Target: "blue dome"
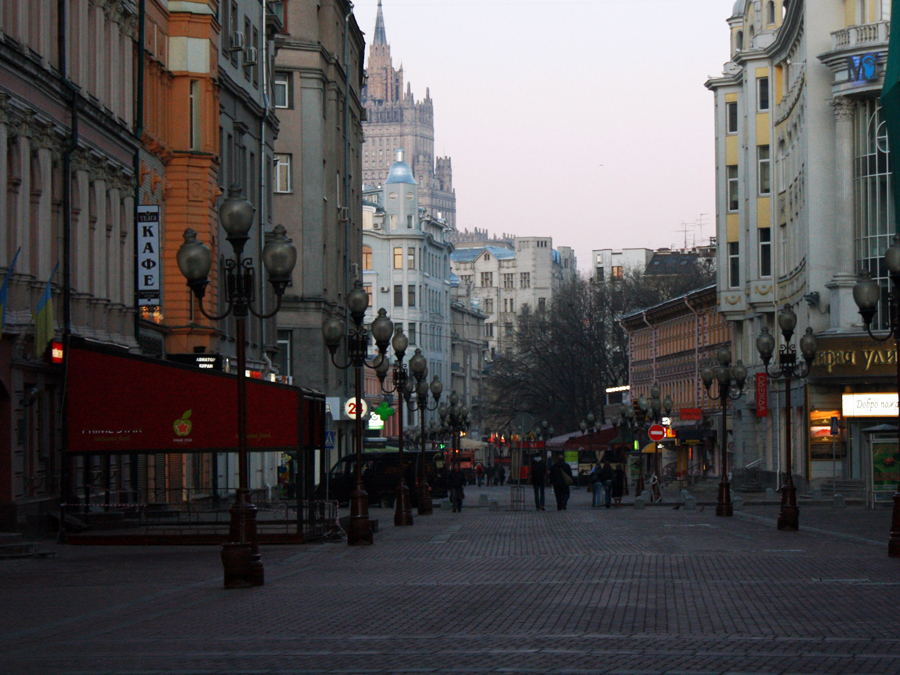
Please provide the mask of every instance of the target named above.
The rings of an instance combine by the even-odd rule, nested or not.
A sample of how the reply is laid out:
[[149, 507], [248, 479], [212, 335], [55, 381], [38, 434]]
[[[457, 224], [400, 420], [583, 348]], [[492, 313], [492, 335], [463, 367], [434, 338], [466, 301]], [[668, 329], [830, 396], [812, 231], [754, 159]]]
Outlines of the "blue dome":
[[388, 177], [384, 184], [407, 184], [418, 185], [413, 176], [410, 166], [405, 161], [395, 161], [391, 166]]

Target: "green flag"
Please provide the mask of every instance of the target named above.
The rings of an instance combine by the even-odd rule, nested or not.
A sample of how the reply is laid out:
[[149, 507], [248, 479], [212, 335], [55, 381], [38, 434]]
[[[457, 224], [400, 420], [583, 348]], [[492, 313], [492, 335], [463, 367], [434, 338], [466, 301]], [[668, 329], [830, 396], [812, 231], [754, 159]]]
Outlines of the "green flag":
[[900, 235], [900, 224], [897, 219], [900, 209], [900, 31], [891, 31], [883, 87], [880, 99], [888, 135], [889, 148], [896, 154], [890, 160], [894, 197], [894, 216], [896, 232]]

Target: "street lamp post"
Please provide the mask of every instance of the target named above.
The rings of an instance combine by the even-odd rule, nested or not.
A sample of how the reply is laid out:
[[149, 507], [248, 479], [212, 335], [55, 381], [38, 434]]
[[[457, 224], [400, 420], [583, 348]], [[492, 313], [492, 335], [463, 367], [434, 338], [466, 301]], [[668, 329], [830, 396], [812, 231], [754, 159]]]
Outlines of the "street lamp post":
[[[425, 469], [426, 423], [425, 412], [437, 409], [442, 392], [443, 386], [436, 374], [429, 386], [427, 379], [427, 361], [421, 354], [421, 350], [417, 349], [415, 355], [410, 361], [410, 368], [416, 380], [416, 409], [420, 412], [421, 432], [421, 440], [419, 470], [417, 474], [417, 498], [418, 504], [417, 511], [419, 515], [432, 515], [433, 509], [430, 487], [428, 483]], [[429, 390], [434, 400], [434, 406], [429, 407], [427, 400]]]
[[[733, 517], [733, 507], [731, 499], [730, 482], [728, 478], [727, 463], [726, 422], [728, 400], [735, 401], [741, 397], [748, 372], [739, 359], [736, 365], [731, 366], [731, 353], [729, 349], [723, 348], [718, 351], [717, 356], [719, 366], [714, 369], [708, 366], [701, 368], [700, 373], [707, 395], [711, 399], [720, 401], [722, 411], [721, 434], [719, 439], [721, 458], [721, 474], [716, 511], [716, 516]], [[709, 392], [714, 379], [718, 384], [718, 391], [716, 397]]]
[[355, 420], [356, 484], [350, 500], [351, 511], [348, 532], [348, 545], [370, 545], [374, 542], [368, 515], [368, 496], [365, 490], [361, 472], [363, 448], [363, 422], [360, 408], [362, 399], [363, 367], [386, 369], [389, 362], [386, 354], [393, 332], [393, 325], [383, 308], [379, 310], [378, 315], [372, 324], [371, 331], [379, 352], [372, 363], [366, 362], [369, 334], [363, 323], [370, 298], [358, 280], [347, 297], [347, 308], [353, 323], [347, 331], [348, 362], [340, 365], [336, 360], [336, 353], [345, 334], [345, 323], [340, 318], [332, 316], [325, 320], [322, 327], [324, 340], [329, 350], [332, 362], [339, 369], [354, 368], [356, 411]]
[[[897, 381], [898, 395], [900, 395], [900, 235], [894, 235], [892, 245], [885, 251], [884, 262], [890, 278], [891, 286], [887, 301], [888, 319], [887, 334], [882, 337], [876, 337], [873, 333], [871, 325], [881, 298], [881, 288], [877, 281], [872, 280], [868, 272], [863, 272], [853, 290], [853, 296], [865, 323], [867, 332], [871, 338], [881, 342], [894, 338], [895, 342], [895, 359], [897, 367]], [[893, 509], [888, 551], [889, 557], [900, 558], [900, 482], [893, 498]], [[898, 431], [900, 431], [900, 408], [898, 408]]]
[[817, 341], [810, 327], [800, 339], [800, 349], [806, 364], [805, 372], [797, 360], [796, 347], [791, 341], [798, 318], [787, 303], [778, 315], [778, 322], [784, 341], [779, 350], [778, 362], [774, 373], [770, 372], [769, 366], [775, 347], [775, 339], [765, 326], [756, 340], [756, 346], [764, 365], [766, 374], [773, 379], [785, 379], [786, 432], [785, 441], [786, 468], [787, 472], [785, 484], [782, 488], [782, 503], [777, 525], [778, 530], [797, 531], [798, 527], [799, 510], [796, 499], [796, 488], [793, 481], [792, 460], [792, 423], [791, 380], [795, 377], [805, 378], [816, 355]]
[[198, 301], [200, 312], [211, 321], [220, 321], [232, 313], [235, 318], [235, 329], [237, 365], [239, 486], [230, 513], [229, 541], [222, 548], [225, 588], [241, 588], [264, 585], [264, 569], [259, 552], [256, 522], [256, 507], [250, 502], [248, 472], [246, 373], [246, 320], [249, 313], [261, 319], [271, 318], [280, 310], [282, 299], [296, 261], [296, 249], [285, 235], [285, 229], [279, 225], [274, 228], [273, 235], [265, 244], [261, 257], [278, 302], [272, 312], [260, 313], [254, 309], [255, 293], [253, 260], [242, 256], [256, 209], [242, 197], [240, 187], [232, 186], [219, 209], [219, 220], [234, 251], [234, 258], [225, 259], [223, 264], [227, 309], [221, 316], [208, 313], [203, 305], [212, 259], [210, 249], [197, 239], [197, 232], [189, 228], [184, 233], [184, 242], [176, 254], [178, 267]]
[[[635, 437], [643, 426], [643, 423], [636, 419], [635, 411], [633, 406], [628, 404], [622, 404], [620, 410], [620, 427], [626, 427], [630, 435], [631, 448], [629, 454], [633, 449]], [[638, 466], [639, 470], [637, 482], [635, 486], [635, 497], [639, 497], [645, 489], [644, 471], [643, 464], [643, 453], [639, 457]], [[626, 457], [626, 462], [631, 461]]]
[[[408, 339], [403, 332], [402, 327], [397, 327], [391, 342], [396, 359], [392, 375], [393, 385], [385, 387], [386, 374], [390, 366], [388, 359], [384, 359], [376, 370], [383, 392], [390, 394], [396, 393], [398, 400], [398, 448], [399, 478], [395, 503], [394, 526], [413, 526], [413, 520], [409, 489], [406, 483], [406, 475], [404, 469], [404, 403], [412, 393], [413, 385], [406, 367], [403, 362], [408, 345]], [[410, 368], [414, 367], [419, 368], [425, 366], [416, 361], [417, 358], [424, 362], [421, 351], [417, 349], [416, 354], [410, 361]]]
[[442, 427], [451, 435], [451, 448], [452, 464], [459, 464], [460, 434], [469, 427], [468, 408], [464, 405], [460, 405], [460, 400], [457, 393], [454, 389], [449, 396], [449, 406], [443, 405], [438, 408], [439, 416], [441, 417]]

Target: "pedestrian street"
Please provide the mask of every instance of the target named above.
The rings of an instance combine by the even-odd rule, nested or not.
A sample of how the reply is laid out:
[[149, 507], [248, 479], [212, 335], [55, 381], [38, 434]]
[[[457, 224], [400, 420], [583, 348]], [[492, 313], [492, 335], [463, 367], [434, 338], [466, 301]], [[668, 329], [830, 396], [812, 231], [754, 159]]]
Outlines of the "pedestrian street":
[[[431, 517], [416, 517], [413, 527], [393, 527], [391, 510], [373, 507], [369, 514], [380, 523], [373, 547], [339, 543], [262, 547], [266, 586], [242, 590], [223, 590], [219, 547], [82, 547], [41, 544], [54, 558], [0, 561], [0, 671], [5, 675], [100, 673], [550, 673], [831, 674], [900, 673], [900, 561], [886, 557], [890, 512], [801, 504], [801, 531], [794, 533], [776, 531], [777, 505], [750, 505], [730, 518], [715, 517], [714, 508], [692, 511], [667, 503], [644, 508], [591, 508], [588, 492], [575, 488], [567, 509], [536, 511], [527, 486], [524, 511], [509, 511], [510, 487], [468, 488], [462, 513], [439, 507]], [[500, 511], [476, 506], [482, 493], [498, 501]]]

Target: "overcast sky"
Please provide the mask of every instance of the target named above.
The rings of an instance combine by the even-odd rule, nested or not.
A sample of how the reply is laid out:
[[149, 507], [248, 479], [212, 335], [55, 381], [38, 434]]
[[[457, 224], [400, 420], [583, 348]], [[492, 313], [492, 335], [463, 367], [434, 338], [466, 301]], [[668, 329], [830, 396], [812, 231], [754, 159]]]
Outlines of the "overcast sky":
[[[703, 85], [708, 77], [719, 75], [728, 56], [728, 19], [734, 0], [383, 0], [386, 31], [396, 69], [402, 64], [417, 101], [429, 87], [435, 108], [435, 154], [452, 157], [459, 229], [486, 228], [492, 233], [553, 236], [554, 246], [574, 246], [580, 269], [588, 270], [592, 248], [684, 246], [684, 224], [688, 224], [688, 245], [714, 235], [714, 151], [713, 96]], [[373, 37], [377, 0], [359, 0], [354, 11], [369, 44]]]

